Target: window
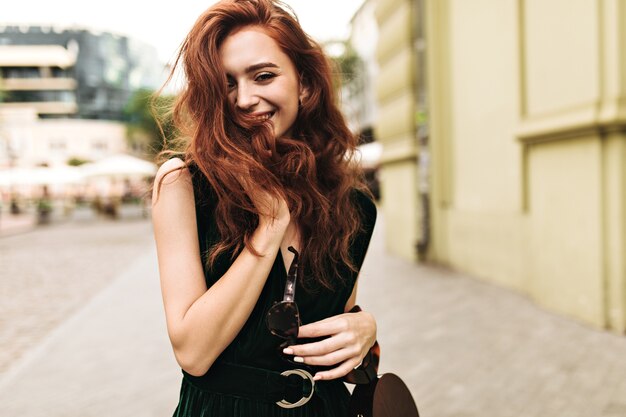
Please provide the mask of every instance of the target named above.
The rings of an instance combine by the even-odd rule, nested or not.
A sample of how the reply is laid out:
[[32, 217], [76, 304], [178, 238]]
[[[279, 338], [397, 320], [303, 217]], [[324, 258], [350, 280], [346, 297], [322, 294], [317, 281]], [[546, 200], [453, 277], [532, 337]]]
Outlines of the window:
[[49, 142], [49, 149], [52, 151], [62, 151], [66, 150], [66, 142], [62, 139], [54, 139]]
[[104, 140], [98, 140], [92, 143], [92, 148], [96, 150], [103, 151], [107, 150], [108, 148], [108, 143]]

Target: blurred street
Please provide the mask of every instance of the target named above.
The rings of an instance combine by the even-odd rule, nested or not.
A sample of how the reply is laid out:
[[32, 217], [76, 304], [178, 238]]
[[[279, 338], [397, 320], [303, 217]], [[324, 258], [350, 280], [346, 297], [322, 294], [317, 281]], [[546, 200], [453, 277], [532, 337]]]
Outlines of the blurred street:
[[[93, 417], [170, 417], [177, 402], [180, 375], [166, 335], [150, 221], [130, 218], [118, 222], [97, 220], [62, 223], [0, 238], [0, 416]], [[376, 315], [382, 352], [381, 372], [397, 372], [409, 384], [423, 417], [626, 417], [626, 338], [586, 326], [542, 310], [522, 296], [438, 267], [419, 266], [385, 255], [383, 244], [384, 223], [381, 214], [360, 280], [359, 304]]]

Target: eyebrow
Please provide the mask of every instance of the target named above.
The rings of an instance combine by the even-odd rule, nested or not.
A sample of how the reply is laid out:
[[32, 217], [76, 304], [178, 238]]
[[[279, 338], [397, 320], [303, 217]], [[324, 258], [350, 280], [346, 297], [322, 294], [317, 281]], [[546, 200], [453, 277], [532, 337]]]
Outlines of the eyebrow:
[[260, 63], [249, 66], [245, 69], [245, 73], [250, 73], [263, 68], [279, 68], [278, 65], [274, 64], [270, 62], [263, 62], [261, 63]]

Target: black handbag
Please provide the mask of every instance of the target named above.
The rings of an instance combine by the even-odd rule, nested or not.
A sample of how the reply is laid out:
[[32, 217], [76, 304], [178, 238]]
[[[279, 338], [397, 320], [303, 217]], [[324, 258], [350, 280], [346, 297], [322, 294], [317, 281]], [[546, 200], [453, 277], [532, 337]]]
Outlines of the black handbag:
[[[382, 375], [377, 375], [380, 356], [380, 348], [377, 340], [364, 359], [362, 364], [344, 377], [344, 382], [356, 385], [350, 398], [348, 417], [419, 417], [417, 406], [408, 388], [401, 378], [392, 373], [386, 373]], [[350, 312], [362, 311], [356, 305]]]

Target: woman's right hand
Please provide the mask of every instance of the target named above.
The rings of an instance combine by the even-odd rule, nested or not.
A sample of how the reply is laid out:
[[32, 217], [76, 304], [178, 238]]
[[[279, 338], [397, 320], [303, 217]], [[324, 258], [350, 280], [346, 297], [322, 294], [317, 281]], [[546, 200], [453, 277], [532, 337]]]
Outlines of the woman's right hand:
[[259, 226], [272, 227], [276, 226], [286, 228], [290, 222], [290, 214], [288, 206], [285, 199], [282, 195], [276, 195], [264, 190], [254, 190], [248, 194], [259, 213]]
[[270, 192], [257, 186], [252, 184], [243, 177], [239, 177], [239, 182], [245, 192], [259, 213], [259, 225], [268, 228], [279, 227], [284, 232], [290, 222], [290, 215], [289, 208], [283, 195]]

